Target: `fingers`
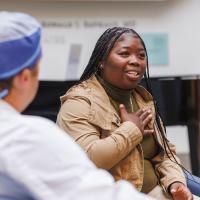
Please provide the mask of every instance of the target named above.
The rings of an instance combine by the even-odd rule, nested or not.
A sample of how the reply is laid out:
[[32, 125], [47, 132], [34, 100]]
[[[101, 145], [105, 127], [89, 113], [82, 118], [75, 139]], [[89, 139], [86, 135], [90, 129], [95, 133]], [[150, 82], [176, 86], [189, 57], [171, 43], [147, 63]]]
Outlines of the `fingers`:
[[183, 185], [181, 186], [180, 184], [179, 186], [172, 189], [171, 188], [171, 193], [173, 197], [174, 200], [180, 200], [178, 199], [183, 200], [193, 200], [193, 196], [187, 187]]
[[121, 120], [122, 122], [129, 121], [133, 122], [141, 131], [143, 134], [144, 135], [148, 135], [153, 133], [155, 131], [151, 130], [147, 130], [147, 128], [144, 132], [144, 130], [147, 125], [151, 120], [153, 116], [152, 115], [152, 111], [150, 109], [146, 110], [142, 109], [137, 110], [135, 113], [128, 113], [124, 105], [122, 104], [120, 104], [119, 108]]
[[125, 106], [122, 104], [119, 105], [120, 113], [128, 114], [127, 113]]
[[138, 109], [136, 112], [136, 114], [139, 118], [144, 112], [144, 110], [143, 109]]
[[145, 120], [147, 117], [151, 115], [152, 117], [152, 113], [150, 109], [146, 110], [143, 110], [142, 114], [140, 116], [141, 120]]
[[150, 122], [153, 117], [152, 112], [150, 109], [146, 110], [140, 110], [142, 109], [138, 110], [137, 114], [143, 123], [143, 126], [146, 127], [149, 122]]
[[143, 120], [143, 124], [145, 128], [150, 121], [151, 121], [152, 117], [151, 113], [150, 115], [149, 115]]
[[[142, 121], [136, 113], [128, 113], [124, 105], [122, 104], [121, 103], [119, 107], [120, 113], [120, 114], [122, 122], [124, 122], [128, 121], [132, 122], [139, 128], [142, 133], [143, 133], [144, 129]], [[140, 114], [142, 110], [140, 111], [139, 109], [138, 113]]]
[[172, 190], [171, 193], [174, 200], [193, 200], [193, 197], [191, 193], [184, 191], [177, 190], [177, 191]]
[[127, 120], [128, 114], [128, 113], [124, 105], [122, 103], [121, 105], [120, 103], [119, 108], [120, 115], [122, 122]]
[[144, 134], [144, 136], [153, 134], [154, 132], [154, 130], [152, 129], [148, 129], [150, 130], [145, 129], [144, 132], [143, 136]]

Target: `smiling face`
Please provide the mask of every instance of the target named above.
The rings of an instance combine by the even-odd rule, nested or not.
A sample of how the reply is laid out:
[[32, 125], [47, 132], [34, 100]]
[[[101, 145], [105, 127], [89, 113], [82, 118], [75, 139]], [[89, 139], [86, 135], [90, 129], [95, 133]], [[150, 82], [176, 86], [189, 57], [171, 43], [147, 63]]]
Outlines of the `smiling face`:
[[124, 89], [132, 89], [136, 87], [138, 83], [142, 78], [145, 72], [147, 63], [146, 57], [146, 53], [140, 39], [135, 35], [132, 33], [123, 33], [115, 43], [109, 54], [107, 58], [103, 64], [102, 75], [105, 80], [111, 84], [119, 88]]

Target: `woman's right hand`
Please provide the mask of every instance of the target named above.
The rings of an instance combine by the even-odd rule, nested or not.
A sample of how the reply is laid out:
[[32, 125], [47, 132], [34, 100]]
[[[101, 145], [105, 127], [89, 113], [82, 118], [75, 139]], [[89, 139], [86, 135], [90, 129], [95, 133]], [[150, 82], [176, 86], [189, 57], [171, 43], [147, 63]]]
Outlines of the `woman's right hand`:
[[143, 136], [146, 135], [151, 134], [155, 131], [152, 129], [146, 129], [148, 123], [151, 121], [152, 117], [152, 111], [149, 109], [145, 110], [139, 109], [137, 112], [133, 113], [128, 113], [124, 105], [122, 104], [120, 104], [119, 109], [120, 110], [120, 114], [122, 122], [129, 121], [133, 122], [140, 130], [142, 132]]

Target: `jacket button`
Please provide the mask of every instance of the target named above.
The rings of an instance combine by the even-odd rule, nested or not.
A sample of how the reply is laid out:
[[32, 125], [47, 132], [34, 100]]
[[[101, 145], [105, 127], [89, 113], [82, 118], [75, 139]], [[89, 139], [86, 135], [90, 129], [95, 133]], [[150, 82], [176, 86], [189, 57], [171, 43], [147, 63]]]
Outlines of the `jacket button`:
[[118, 117], [116, 120], [116, 122], [119, 126], [120, 125], [120, 121]]

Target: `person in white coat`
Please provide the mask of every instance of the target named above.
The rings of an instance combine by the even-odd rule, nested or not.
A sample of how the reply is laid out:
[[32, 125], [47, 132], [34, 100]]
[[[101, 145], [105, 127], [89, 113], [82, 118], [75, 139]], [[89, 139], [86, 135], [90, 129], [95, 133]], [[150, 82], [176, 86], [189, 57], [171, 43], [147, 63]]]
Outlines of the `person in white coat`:
[[34, 199], [37, 200], [133, 200], [152, 200], [152, 199], [136, 191], [128, 182], [124, 181], [114, 182], [112, 176], [105, 171], [96, 168], [77, 144], [74, 143], [71, 138], [61, 131], [52, 121], [38, 117], [21, 115], [20, 113], [31, 103], [37, 91], [38, 85], [38, 77], [39, 63], [41, 56], [40, 37], [41, 39], [41, 26], [34, 18], [26, 14], [9, 12], [0, 12], [0, 112], [0, 197], [7, 197], [22, 200]]

